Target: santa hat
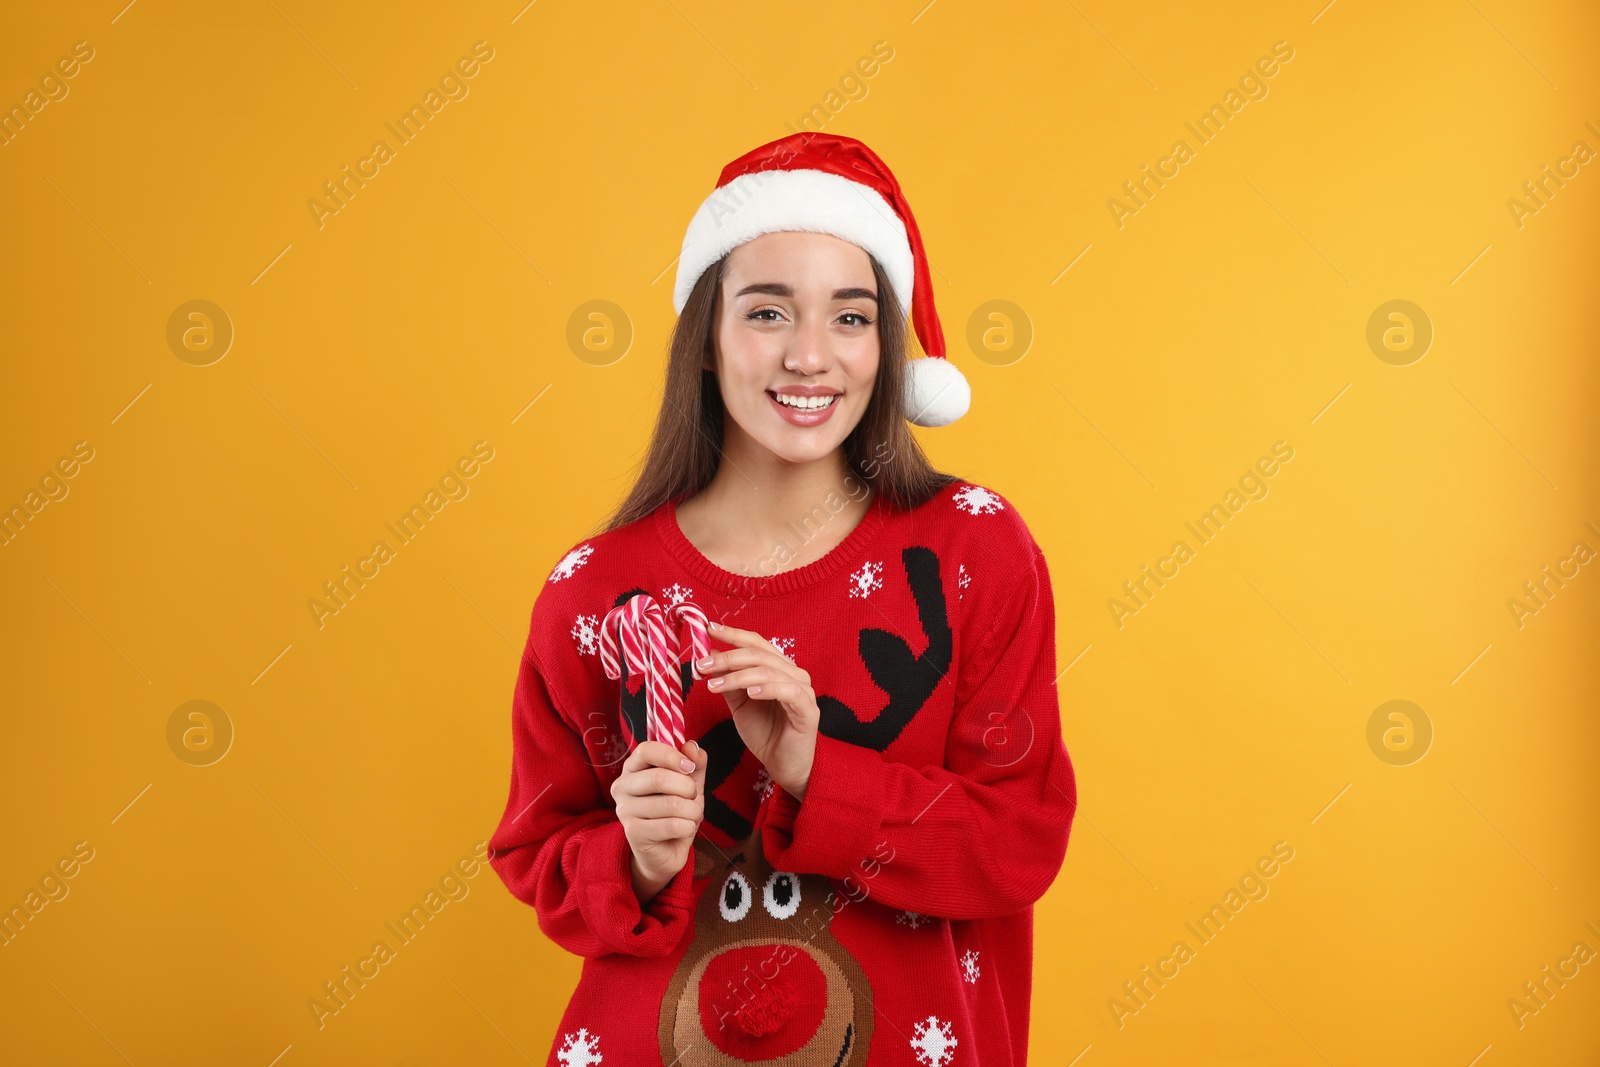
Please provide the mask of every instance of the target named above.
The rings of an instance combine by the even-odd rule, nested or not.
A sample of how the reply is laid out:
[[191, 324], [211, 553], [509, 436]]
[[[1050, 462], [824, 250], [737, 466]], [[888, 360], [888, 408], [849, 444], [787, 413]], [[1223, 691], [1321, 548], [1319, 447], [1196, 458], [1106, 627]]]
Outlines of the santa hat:
[[925, 356], [908, 361], [905, 400], [908, 421], [921, 426], [945, 426], [967, 413], [971, 390], [963, 373], [946, 358], [944, 338], [934, 304], [933, 289], [923, 245], [910, 208], [889, 168], [860, 140], [832, 134], [803, 132], [776, 139], [738, 158], [723, 169], [716, 187], [693, 216], [684, 239], [673, 294], [675, 310], [681, 313], [694, 286], [706, 269], [733, 249], [762, 234], [778, 231], [824, 232], [856, 244], [872, 255], [885, 270], [902, 309], [908, 310]]

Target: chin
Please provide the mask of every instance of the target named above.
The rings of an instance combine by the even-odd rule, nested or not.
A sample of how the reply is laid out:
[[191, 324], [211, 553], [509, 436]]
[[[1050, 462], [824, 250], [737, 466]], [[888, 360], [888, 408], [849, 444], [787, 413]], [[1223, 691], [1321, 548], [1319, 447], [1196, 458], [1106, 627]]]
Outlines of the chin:
[[[787, 425], [772, 425], [768, 411], [759, 410], [753, 413], [729, 412], [729, 418], [739, 424], [748, 438], [785, 463], [801, 465], [827, 458], [841, 447], [860, 419], [862, 411], [851, 412], [848, 422], [837, 417], [848, 413], [841, 411], [821, 427], [808, 429]], [[747, 428], [752, 425], [760, 426], [761, 432], [753, 435]]]
[[801, 449], [784, 442], [763, 441], [762, 443], [778, 460], [795, 465], [803, 465], [827, 458], [844, 442], [842, 437], [838, 441], [823, 445], [816, 445]]

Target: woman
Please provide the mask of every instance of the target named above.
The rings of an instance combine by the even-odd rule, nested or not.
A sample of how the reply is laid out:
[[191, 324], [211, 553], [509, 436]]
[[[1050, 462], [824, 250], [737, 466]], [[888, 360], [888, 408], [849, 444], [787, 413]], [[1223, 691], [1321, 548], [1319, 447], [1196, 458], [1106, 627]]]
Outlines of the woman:
[[[1073, 769], [1062, 742], [1055, 682], [1054, 609], [1046, 561], [1016, 510], [998, 493], [932, 469], [905, 424], [946, 425], [967, 410], [967, 383], [945, 356], [920, 237], [893, 175], [859, 140], [800, 133], [765, 145], [731, 163], [691, 223], [679, 262], [667, 389], [641, 478], [602, 532], [572, 547], [551, 573], [535, 603], [513, 702], [513, 766], [508, 804], [490, 843], [490, 863], [550, 939], [586, 960], [548, 1057], [549, 1065], [759, 1063], [1025, 1067], [1032, 972], [1032, 907], [1060, 872], [1077, 799]], [[710, 655], [652, 677], [644, 655], [609, 675], [602, 620], [641, 593], [666, 606], [694, 604], [710, 619]], [[650, 734], [650, 700], [677, 684], [685, 739], [680, 748]], [[906, 360], [906, 305], [928, 356]]]

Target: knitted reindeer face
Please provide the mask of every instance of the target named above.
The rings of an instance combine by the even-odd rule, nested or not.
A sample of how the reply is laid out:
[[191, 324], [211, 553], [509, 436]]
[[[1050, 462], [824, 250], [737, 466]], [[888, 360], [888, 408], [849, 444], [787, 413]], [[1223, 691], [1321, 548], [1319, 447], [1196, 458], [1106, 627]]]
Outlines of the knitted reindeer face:
[[757, 1061], [777, 1067], [860, 1067], [865, 1061], [874, 1019], [871, 989], [857, 960], [834, 938], [829, 925], [838, 902], [825, 877], [774, 870], [764, 857], [758, 827], [736, 847], [726, 851], [702, 836], [695, 840], [695, 878], [712, 878], [697, 907], [695, 939], [670, 980], [661, 1008], [659, 1035], [663, 1061], [691, 1067], [728, 1067]]

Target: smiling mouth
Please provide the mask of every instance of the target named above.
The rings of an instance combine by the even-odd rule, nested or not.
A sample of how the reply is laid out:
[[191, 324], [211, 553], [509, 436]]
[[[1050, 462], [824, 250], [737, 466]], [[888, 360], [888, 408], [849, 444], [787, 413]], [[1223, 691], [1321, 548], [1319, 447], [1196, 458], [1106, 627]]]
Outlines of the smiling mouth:
[[823, 397], [805, 397], [768, 391], [768, 395], [772, 397], [779, 403], [796, 411], [809, 412], [825, 410], [837, 402], [842, 394], [833, 394]]

